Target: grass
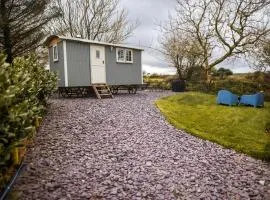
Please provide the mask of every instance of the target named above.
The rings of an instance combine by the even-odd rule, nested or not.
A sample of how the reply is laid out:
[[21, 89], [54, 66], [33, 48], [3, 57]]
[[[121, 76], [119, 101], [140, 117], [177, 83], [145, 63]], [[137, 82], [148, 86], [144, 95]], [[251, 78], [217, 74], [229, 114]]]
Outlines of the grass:
[[215, 142], [225, 147], [234, 149], [239, 152], [247, 154], [253, 157], [265, 160], [270, 161], [270, 137], [269, 133], [265, 133], [265, 127], [270, 120], [270, 102], [265, 103], [265, 108], [257, 108], [242, 106], [236, 107], [224, 106], [216, 104], [216, 96], [197, 92], [187, 92], [189, 93], [184, 93], [162, 98], [156, 101], [157, 106], [171, 124], [173, 124], [176, 128], [185, 130], [189, 133], [198, 137]]

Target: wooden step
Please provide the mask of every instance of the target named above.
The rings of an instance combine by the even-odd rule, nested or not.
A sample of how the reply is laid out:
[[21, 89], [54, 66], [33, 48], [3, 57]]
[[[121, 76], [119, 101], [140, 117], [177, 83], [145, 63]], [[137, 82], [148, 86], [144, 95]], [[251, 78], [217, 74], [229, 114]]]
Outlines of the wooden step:
[[96, 86], [96, 88], [107, 88], [107, 86], [98, 86], [100, 85]]
[[108, 90], [106, 89], [101, 90], [97, 89], [98, 92], [101, 93], [108, 93]]
[[100, 83], [102, 84], [93, 84], [91, 85], [98, 99], [102, 99], [104, 96], [104, 98], [107, 97], [113, 98], [113, 96], [107, 84], [106, 84]]

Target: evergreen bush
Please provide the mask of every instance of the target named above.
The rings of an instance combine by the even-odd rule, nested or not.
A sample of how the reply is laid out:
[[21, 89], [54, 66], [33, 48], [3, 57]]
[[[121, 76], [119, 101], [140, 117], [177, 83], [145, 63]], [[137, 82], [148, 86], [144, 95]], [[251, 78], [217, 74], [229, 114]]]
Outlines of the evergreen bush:
[[0, 191], [5, 185], [8, 178], [6, 175], [8, 171], [13, 164], [12, 153], [16, 147], [23, 145], [22, 141], [30, 137], [35, 132], [35, 128], [34, 124], [37, 117], [41, 117], [45, 110], [45, 106], [47, 105], [47, 99], [52, 92], [56, 89], [56, 84], [57, 80], [56, 75], [48, 71], [42, 65], [38, 63], [37, 57], [33, 55], [26, 57], [15, 58], [12, 64], [5, 63], [6, 56], [0, 53], [0, 129]]

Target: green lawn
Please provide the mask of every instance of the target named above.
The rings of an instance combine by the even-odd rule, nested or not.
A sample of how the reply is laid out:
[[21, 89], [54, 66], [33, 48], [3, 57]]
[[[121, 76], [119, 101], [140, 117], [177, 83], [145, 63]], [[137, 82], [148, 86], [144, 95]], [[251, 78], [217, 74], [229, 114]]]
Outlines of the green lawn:
[[189, 133], [198, 137], [212, 141], [222, 145], [226, 147], [235, 149], [237, 151], [245, 153], [254, 157], [270, 161], [270, 135], [265, 133], [265, 124], [270, 121], [270, 103], [265, 103], [265, 108], [257, 108], [241, 106], [239, 107], [233, 106], [233, 107], [218, 105], [216, 103], [216, 96], [202, 93], [188, 92], [162, 98], [155, 102], [158, 107], [172, 125], [173, 124], [176, 128], [185, 130]]

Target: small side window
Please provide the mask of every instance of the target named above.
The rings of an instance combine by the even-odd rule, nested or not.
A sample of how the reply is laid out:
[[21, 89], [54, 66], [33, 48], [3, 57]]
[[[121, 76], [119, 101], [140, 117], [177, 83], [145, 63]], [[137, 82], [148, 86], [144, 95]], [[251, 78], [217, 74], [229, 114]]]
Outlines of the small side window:
[[129, 63], [133, 63], [133, 51], [128, 49], [126, 49], [126, 62]]
[[125, 50], [120, 48], [117, 48], [116, 51], [116, 58], [117, 62], [125, 62]]
[[58, 47], [59, 46], [55, 45], [53, 47], [53, 60], [54, 62], [58, 61]]

